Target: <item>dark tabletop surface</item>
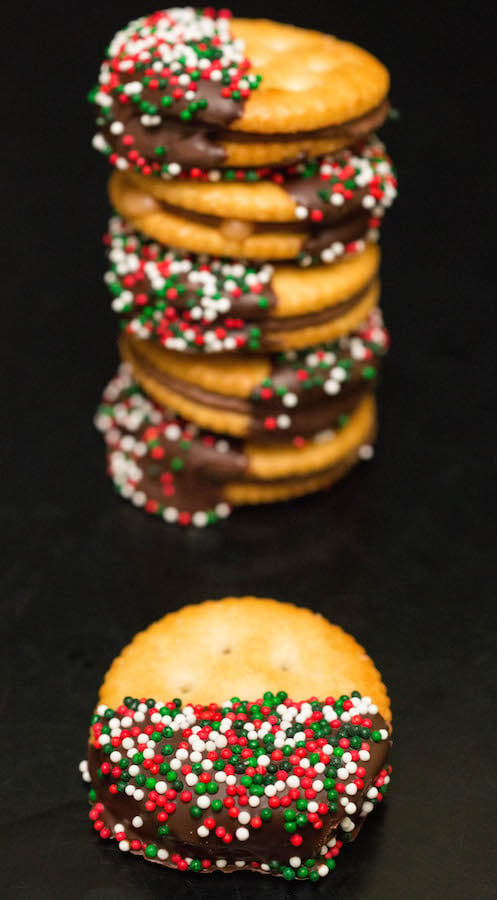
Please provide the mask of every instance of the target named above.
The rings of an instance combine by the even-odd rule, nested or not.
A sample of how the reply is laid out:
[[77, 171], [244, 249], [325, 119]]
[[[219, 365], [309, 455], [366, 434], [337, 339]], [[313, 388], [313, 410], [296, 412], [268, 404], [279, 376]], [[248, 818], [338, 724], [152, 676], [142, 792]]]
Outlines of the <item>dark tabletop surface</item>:
[[[492, 854], [495, 760], [491, 698], [495, 677], [495, 589], [491, 490], [494, 293], [490, 275], [489, 237], [496, 224], [491, 201], [495, 129], [483, 94], [493, 57], [485, 48], [486, 9], [465, 4], [413, 4], [409, 11], [387, 3], [299, 4], [287, 2], [235, 4], [237, 13], [265, 15], [338, 33], [375, 51], [392, 71], [392, 99], [402, 115], [382, 132], [400, 172], [400, 198], [383, 227], [383, 306], [393, 339], [381, 389], [381, 430], [376, 458], [330, 492], [281, 506], [238, 510], [222, 525], [203, 531], [178, 529], [147, 517], [116, 497], [105, 475], [103, 446], [90, 421], [101, 390], [114, 370], [116, 324], [102, 280], [104, 262], [100, 239], [106, 224], [105, 163], [90, 147], [91, 114], [84, 101], [105, 45], [115, 29], [145, 11], [139, 4], [12, 4], [2, 53], [10, 55], [8, 86], [4, 84], [4, 187], [2, 363], [7, 412], [1, 444], [6, 457], [2, 502], [4, 563], [0, 569], [3, 635], [0, 890], [3, 897], [102, 900], [171, 897], [334, 897], [350, 900], [413, 898], [486, 898], [493, 895]], [[369, 649], [390, 689], [395, 719], [394, 777], [387, 803], [371, 817], [357, 843], [343, 850], [335, 873], [317, 886], [246, 875], [187, 876], [125, 856], [92, 832], [76, 764], [84, 754], [88, 721], [102, 676], [114, 656], [135, 632], [170, 609], [230, 593], [270, 596], [311, 606], [352, 632]]]

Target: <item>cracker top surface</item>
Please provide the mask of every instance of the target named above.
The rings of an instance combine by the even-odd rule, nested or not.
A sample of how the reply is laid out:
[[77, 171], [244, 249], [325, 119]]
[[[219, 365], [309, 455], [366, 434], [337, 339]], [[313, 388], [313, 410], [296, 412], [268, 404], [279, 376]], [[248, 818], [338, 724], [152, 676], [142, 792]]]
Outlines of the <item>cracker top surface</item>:
[[382, 715], [390, 722], [390, 704], [385, 686], [372, 660], [352, 636], [311, 610], [269, 599], [251, 597], [227, 598], [184, 607], [177, 612], [168, 614], [137, 635], [115, 660], [108, 672], [100, 693], [100, 702], [111, 705], [119, 703], [126, 691], [137, 695], [182, 696], [185, 701], [204, 703], [223, 698], [234, 692], [239, 696], [257, 696], [271, 683], [276, 683], [293, 696], [340, 694], [356, 689], [374, 698]]
[[359, 117], [379, 105], [386, 97], [389, 87], [389, 74], [385, 67], [372, 55], [355, 45], [318, 32], [267, 20], [233, 19], [232, 26], [234, 35], [242, 40], [253, 71], [262, 76], [258, 90], [247, 99], [242, 117], [231, 124], [231, 130], [267, 133], [285, 133], [318, 129], [337, 124]]

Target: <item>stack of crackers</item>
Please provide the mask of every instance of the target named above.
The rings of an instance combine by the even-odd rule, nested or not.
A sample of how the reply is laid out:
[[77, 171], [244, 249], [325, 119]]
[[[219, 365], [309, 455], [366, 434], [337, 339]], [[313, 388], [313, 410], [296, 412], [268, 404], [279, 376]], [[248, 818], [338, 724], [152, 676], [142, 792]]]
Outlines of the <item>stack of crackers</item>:
[[108, 187], [114, 211], [107, 235], [109, 266], [106, 278], [120, 322], [119, 350], [124, 363], [105, 391], [95, 420], [107, 443], [109, 472], [121, 496], [168, 521], [203, 526], [228, 515], [233, 505], [280, 501], [330, 486], [360, 459], [370, 458], [376, 429], [375, 384], [388, 339], [379, 308], [379, 227], [396, 194], [396, 179], [389, 156], [375, 133], [388, 115], [389, 76], [382, 64], [362, 49], [327, 35], [264, 20], [233, 19], [226, 10], [174, 8], [132, 22], [112, 40], [91, 98], [97, 108], [98, 131], [93, 142], [115, 167]]

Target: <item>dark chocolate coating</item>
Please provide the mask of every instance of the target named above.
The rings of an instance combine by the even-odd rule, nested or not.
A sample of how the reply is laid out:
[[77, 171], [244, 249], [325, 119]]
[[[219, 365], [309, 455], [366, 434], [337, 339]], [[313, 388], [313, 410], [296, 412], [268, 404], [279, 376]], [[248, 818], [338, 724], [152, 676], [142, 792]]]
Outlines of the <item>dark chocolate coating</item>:
[[[333, 857], [337, 839], [350, 840], [356, 837], [367, 815], [388, 783], [390, 767], [384, 768], [391, 743], [389, 727], [373, 706], [370, 713], [359, 706], [360, 696], [304, 705], [287, 700], [279, 704], [273, 694], [271, 709], [262, 701], [225, 707], [178, 707], [180, 701], [164, 706], [154, 701], [127, 701], [114, 713], [100, 707], [94, 719], [94, 735], [88, 750], [88, 779], [92, 784], [93, 821], [104, 837], [115, 836], [133, 851], [159, 862], [200, 871], [234, 870], [240, 862], [258, 870], [285, 875], [292, 866], [306, 878]], [[275, 741], [282, 722], [285, 735], [282, 745]], [[312, 861], [302, 873], [297, 862]]]
[[[362, 139], [382, 125], [389, 111], [389, 104], [386, 99], [378, 106], [364, 115], [343, 123], [308, 132], [299, 131], [281, 134], [267, 133], [256, 134], [239, 131], [229, 131], [225, 128], [242, 114], [243, 103], [220, 97], [217, 84], [203, 80], [198, 87], [198, 99], [208, 99], [208, 107], [197, 114], [194, 122], [184, 122], [176, 117], [164, 116], [160, 125], [151, 128], [141, 125], [139, 115], [133, 107], [114, 104], [113, 120], [122, 122], [125, 127], [125, 132], [134, 138], [133, 146], [143, 157], [151, 162], [157, 161], [156, 147], [165, 148], [165, 162], [175, 161], [185, 168], [199, 167], [203, 169], [222, 167], [226, 166], [226, 153], [222, 145], [223, 140], [246, 144], [275, 142], [288, 143], [296, 141], [318, 140], [344, 137], [350, 145]], [[106, 125], [101, 132], [114, 152], [126, 157], [128, 148], [123, 145], [121, 135], [115, 136]], [[293, 156], [283, 160], [287, 164], [305, 158], [307, 154], [302, 152], [297, 159]], [[149, 91], [149, 100], [155, 100], [153, 92]]]

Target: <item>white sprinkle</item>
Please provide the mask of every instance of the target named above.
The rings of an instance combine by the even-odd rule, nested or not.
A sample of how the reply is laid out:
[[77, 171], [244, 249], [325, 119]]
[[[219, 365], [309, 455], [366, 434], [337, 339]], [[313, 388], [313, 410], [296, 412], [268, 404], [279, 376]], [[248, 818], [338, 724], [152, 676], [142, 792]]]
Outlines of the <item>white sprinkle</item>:
[[371, 209], [375, 206], [376, 202], [375, 198], [371, 195], [367, 194], [369, 195], [364, 196], [361, 202], [361, 205], [366, 209]]
[[104, 137], [99, 132], [93, 136], [92, 143], [93, 148], [101, 152], [106, 150], [108, 148], [108, 144]]
[[124, 85], [122, 89], [125, 94], [130, 95], [141, 93], [143, 89], [142, 83], [138, 81], [131, 81]]
[[360, 816], [363, 817], [367, 816], [374, 808], [374, 804], [372, 803], [368, 800], [366, 800], [363, 804], [360, 812]]
[[324, 390], [327, 395], [336, 395], [340, 390], [340, 384], [335, 380], [330, 378], [325, 381], [323, 386]]
[[358, 455], [361, 460], [367, 461], [373, 458], [374, 454], [374, 449], [372, 445], [368, 444], [365, 444], [360, 446], [358, 451]]
[[219, 518], [225, 518], [230, 515], [231, 509], [227, 503], [223, 503], [223, 502], [216, 505], [215, 510], [216, 513]]

